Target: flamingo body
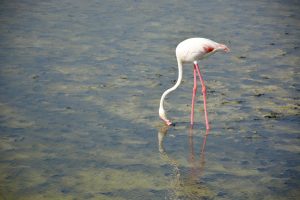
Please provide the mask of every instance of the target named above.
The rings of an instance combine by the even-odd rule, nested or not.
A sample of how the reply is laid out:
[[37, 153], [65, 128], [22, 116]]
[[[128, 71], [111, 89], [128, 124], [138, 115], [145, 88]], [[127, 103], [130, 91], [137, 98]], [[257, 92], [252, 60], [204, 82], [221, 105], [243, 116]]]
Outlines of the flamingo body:
[[209, 39], [203, 38], [191, 38], [185, 40], [178, 44], [177, 48], [176, 49], [176, 57], [183, 63], [193, 63], [194, 61], [198, 61], [203, 59], [213, 54], [218, 51], [222, 50], [227, 51], [229, 50], [225, 45], [217, 43]]
[[163, 93], [160, 101], [159, 114], [160, 118], [168, 125], [171, 125], [172, 123], [167, 117], [163, 105], [165, 97], [171, 92], [175, 90], [180, 84], [182, 79], [182, 69], [184, 63], [194, 63], [194, 84], [192, 101], [191, 120], [191, 125], [193, 125], [194, 117], [194, 100], [196, 93], [197, 88], [196, 81], [196, 76], [198, 75], [202, 86], [202, 90], [203, 96], [204, 106], [206, 125], [206, 130], [210, 129], [208, 121], [206, 105], [206, 89], [204, 83], [197, 61], [201, 60], [213, 54], [218, 51], [229, 52], [229, 48], [226, 45], [215, 42], [209, 39], [203, 38], [191, 38], [185, 40], [178, 44], [176, 48], [176, 55], [178, 66], [178, 78], [176, 84], [172, 87], [167, 90]]

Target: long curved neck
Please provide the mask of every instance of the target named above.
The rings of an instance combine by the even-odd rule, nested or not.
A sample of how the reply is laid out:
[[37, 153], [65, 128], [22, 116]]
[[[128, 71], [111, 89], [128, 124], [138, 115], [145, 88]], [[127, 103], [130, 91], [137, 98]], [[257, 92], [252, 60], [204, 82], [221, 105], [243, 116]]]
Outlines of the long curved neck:
[[181, 84], [182, 78], [182, 64], [181, 60], [177, 58], [178, 66], [178, 78], [176, 84], [172, 87], [165, 91], [161, 97], [160, 104], [160, 108], [164, 110], [163, 103], [166, 96], [171, 92], [177, 89], [177, 87]]

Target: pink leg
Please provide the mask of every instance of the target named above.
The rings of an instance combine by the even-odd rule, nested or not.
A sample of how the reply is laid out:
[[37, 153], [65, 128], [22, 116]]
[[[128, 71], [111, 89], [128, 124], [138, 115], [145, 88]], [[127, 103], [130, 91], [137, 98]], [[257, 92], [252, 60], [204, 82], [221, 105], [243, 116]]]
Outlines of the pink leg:
[[196, 75], [197, 76], [196, 68], [194, 65], [194, 85], [192, 95], [192, 99], [191, 114], [191, 127], [193, 126], [194, 120], [194, 110], [195, 98], [197, 90], [197, 79]]
[[206, 97], [206, 89], [201, 73], [198, 65], [197, 62], [194, 62], [194, 67], [196, 68], [198, 75], [199, 76], [202, 87], [203, 99], [204, 107], [205, 119], [206, 125], [206, 129], [208, 130], [210, 129], [209, 124], [207, 112]]

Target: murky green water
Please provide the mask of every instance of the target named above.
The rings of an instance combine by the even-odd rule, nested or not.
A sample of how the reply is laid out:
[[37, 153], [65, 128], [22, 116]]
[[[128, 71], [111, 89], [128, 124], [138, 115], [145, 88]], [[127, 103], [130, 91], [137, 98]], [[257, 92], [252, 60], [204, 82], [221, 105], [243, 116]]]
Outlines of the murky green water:
[[[77, 0], [27, 1], [3, 0], [0, 4], [0, 185], [0, 199], [107, 199], [111, 200], [140, 199], [299, 199], [300, 192], [299, 123], [300, 5], [298, 1], [239, 1], [235, 0], [203, 1], [145, 1], [141, 0], [111, 1], [81, 1]], [[208, 110], [212, 129], [206, 138], [201, 95], [199, 90], [194, 131], [189, 130], [189, 119], [192, 84], [192, 66], [186, 65], [184, 71], [184, 81], [181, 87], [168, 97], [166, 104], [170, 118], [177, 122], [175, 127], [166, 128], [158, 117], [159, 100], [163, 91], [173, 85], [177, 75], [177, 67], [174, 50], [178, 42], [190, 37], [206, 37], [227, 44], [231, 49], [231, 54], [217, 54], [200, 63], [208, 89]]]

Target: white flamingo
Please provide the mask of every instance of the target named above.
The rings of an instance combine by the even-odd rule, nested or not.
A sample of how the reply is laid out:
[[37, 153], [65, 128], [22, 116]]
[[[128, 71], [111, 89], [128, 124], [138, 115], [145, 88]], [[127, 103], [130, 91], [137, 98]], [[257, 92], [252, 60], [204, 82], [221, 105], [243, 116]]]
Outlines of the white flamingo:
[[207, 131], [210, 129], [209, 124], [207, 113], [206, 98], [206, 89], [199, 67], [197, 61], [201, 60], [213, 54], [218, 51], [230, 52], [230, 50], [226, 45], [215, 42], [209, 39], [203, 38], [191, 38], [185, 40], [178, 44], [176, 50], [176, 54], [178, 65], [178, 77], [177, 81], [175, 85], [164, 92], [161, 97], [159, 111], [159, 116], [167, 125], [171, 125], [173, 123], [166, 117], [166, 113], [163, 104], [165, 99], [168, 94], [176, 89], [180, 85], [182, 78], [182, 69], [184, 63], [194, 63], [194, 86], [192, 94], [191, 120], [191, 127], [194, 123], [194, 109], [195, 97], [197, 89], [197, 73], [200, 80], [202, 87], [203, 99], [205, 118], [206, 126]]

